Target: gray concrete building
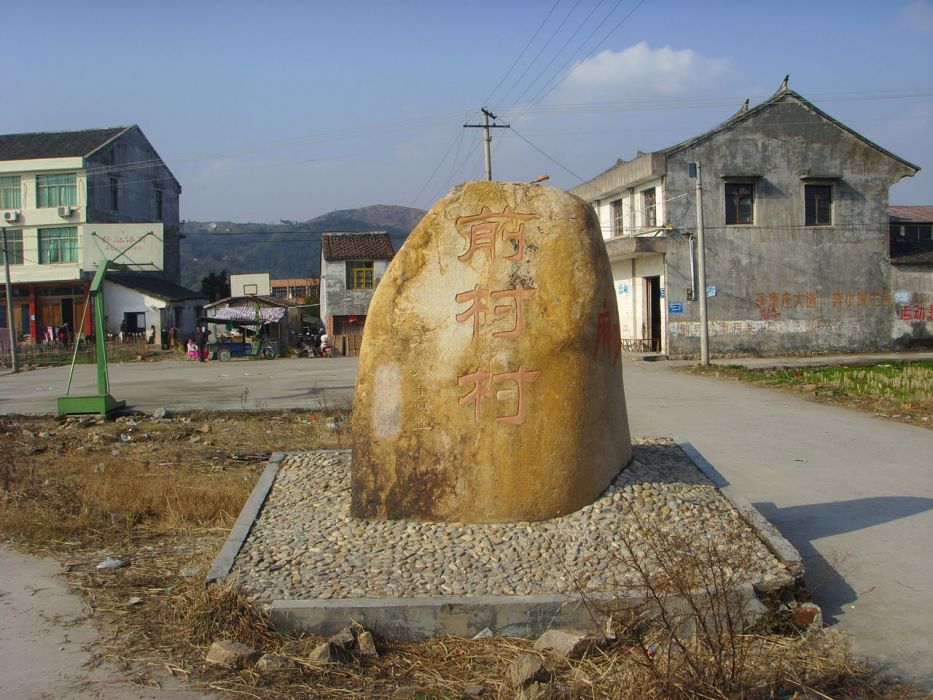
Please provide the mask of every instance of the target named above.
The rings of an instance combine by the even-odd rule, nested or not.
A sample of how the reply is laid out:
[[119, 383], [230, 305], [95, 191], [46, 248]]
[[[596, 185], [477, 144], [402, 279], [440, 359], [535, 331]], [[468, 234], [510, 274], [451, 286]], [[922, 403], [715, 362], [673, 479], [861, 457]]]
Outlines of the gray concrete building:
[[320, 304], [321, 316], [338, 352], [353, 355], [358, 354], [369, 305], [376, 288], [394, 254], [394, 248], [387, 232], [332, 232], [321, 235], [321, 285]]
[[[599, 217], [612, 266], [619, 310], [619, 331], [626, 349], [661, 352], [671, 357], [698, 357], [701, 335], [699, 294], [707, 295], [710, 347], [712, 356], [797, 354], [878, 350], [912, 342], [898, 323], [903, 299], [917, 297], [903, 285], [929, 288], [928, 276], [895, 278], [889, 250], [889, 187], [902, 178], [914, 175], [920, 168], [864, 138], [788, 88], [786, 81], [772, 97], [751, 109], [746, 105], [725, 122], [707, 132], [666, 149], [622, 161], [571, 191], [593, 205]], [[691, 175], [693, 163], [698, 164], [702, 187], [706, 289], [698, 289], [697, 180]]]

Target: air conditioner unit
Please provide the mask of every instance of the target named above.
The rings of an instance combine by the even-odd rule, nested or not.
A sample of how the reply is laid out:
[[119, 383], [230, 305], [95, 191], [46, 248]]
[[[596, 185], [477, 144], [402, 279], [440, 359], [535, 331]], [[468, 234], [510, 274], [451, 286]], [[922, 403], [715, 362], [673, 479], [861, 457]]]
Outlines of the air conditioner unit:
[[3, 217], [4, 221], [9, 222], [14, 222], [18, 220], [20, 215], [20, 211], [3, 211]]
[[58, 215], [63, 218], [71, 216], [74, 211], [74, 207], [68, 206], [62, 206], [58, 208]]

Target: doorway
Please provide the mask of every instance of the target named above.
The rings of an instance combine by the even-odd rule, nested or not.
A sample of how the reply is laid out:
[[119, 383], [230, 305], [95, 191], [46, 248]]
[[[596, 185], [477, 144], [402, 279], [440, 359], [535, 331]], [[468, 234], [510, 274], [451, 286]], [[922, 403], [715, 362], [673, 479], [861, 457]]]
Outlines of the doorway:
[[650, 276], [644, 278], [645, 288], [645, 315], [644, 332], [650, 352], [660, 352], [662, 335], [661, 300], [661, 285], [660, 276]]

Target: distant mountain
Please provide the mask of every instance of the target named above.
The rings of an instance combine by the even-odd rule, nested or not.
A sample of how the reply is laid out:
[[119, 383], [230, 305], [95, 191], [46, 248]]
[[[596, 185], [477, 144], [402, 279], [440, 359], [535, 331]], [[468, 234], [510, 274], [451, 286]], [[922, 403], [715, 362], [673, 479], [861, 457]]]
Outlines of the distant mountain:
[[184, 222], [181, 229], [184, 237], [181, 243], [181, 280], [183, 285], [196, 289], [200, 288], [200, 281], [211, 272], [225, 270], [231, 274], [269, 272], [272, 278], [315, 277], [319, 275], [321, 233], [335, 231], [387, 231], [396, 251], [426, 212], [414, 208], [390, 205], [372, 205], [358, 209], [338, 210], [304, 221], [283, 221], [278, 224], [222, 222]]

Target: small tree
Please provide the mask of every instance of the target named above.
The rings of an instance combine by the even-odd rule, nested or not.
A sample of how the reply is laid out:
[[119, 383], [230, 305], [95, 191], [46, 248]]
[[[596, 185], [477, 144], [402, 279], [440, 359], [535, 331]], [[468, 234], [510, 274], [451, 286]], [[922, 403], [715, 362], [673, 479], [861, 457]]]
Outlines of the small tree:
[[213, 272], [210, 273], [201, 280], [201, 293], [208, 297], [209, 301], [213, 302], [218, 299], [225, 298], [230, 296], [230, 285], [226, 269], [222, 270], [219, 275]]

